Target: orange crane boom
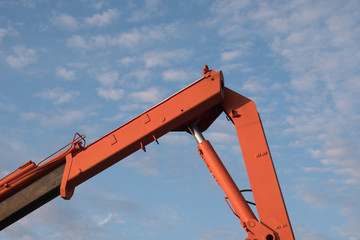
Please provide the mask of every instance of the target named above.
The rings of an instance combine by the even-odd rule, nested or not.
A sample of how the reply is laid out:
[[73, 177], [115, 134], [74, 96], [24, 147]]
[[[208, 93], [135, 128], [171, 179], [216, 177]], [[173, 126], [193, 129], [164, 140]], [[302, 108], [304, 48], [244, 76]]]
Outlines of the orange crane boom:
[[[84, 135], [76, 134], [67, 148], [50, 159], [37, 165], [31, 161], [19, 167], [16, 171], [0, 180], [0, 230], [5, 228], [22, 217], [59, 195], [65, 199], [70, 199], [74, 192], [75, 187], [138, 150], [146, 151], [146, 145], [154, 141], [158, 143], [159, 138], [171, 131], [185, 131], [192, 134], [198, 143], [198, 151], [216, 180], [226, 195], [225, 199], [233, 212], [239, 219], [242, 226], [248, 234], [248, 239], [277, 240], [294, 239], [293, 233], [285, 205], [259, 115], [253, 101], [225, 87], [222, 72], [211, 71], [205, 65], [203, 77], [135, 118], [87, 146]], [[215, 120], [223, 111], [236, 128], [258, 214], [257, 218], [211, 145], [202, 134]]]

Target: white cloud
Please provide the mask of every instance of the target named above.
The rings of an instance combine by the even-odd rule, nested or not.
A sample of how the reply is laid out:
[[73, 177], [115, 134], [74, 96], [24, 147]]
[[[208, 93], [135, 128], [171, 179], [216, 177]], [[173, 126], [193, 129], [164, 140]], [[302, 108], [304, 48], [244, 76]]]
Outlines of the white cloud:
[[152, 17], [153, 16], [158, 16], [162, 14], [161, 10], [160, 9], [160, 0], [145, 0], [144, 4], [143, 5], [141, 2], [142, 6], [137, 8], [140, 8], [134, 12], [130, 18], [128, 18], [128, 21], [133, 22], [137, 22], [146, 20]]
[[104, 4], [104, 2], [102, 1], [93, 1], [93, 3], [91, 5], [92, 7], [98, 10], [101, 9]]
[[248, 91], [248, 92], [253, 94], [258, 93], [263, 91], [267, 91], [265, 90], [268, 89], [269, 80], [267, 79], [260, 79], [256, 77], [250, 77], [250, 79], [244, 82], [241, 88], [244, 91]]
[[319, 191], [312, 189], [309, 187], [302, 184], [298, 184], [297, 186], [296, 184], [297, 197], [301, 198], [306, 202], [310, 205], [309, 206], [318, 208], [322, 209], [328, 206], [329, 206], [329, 199], [324, 192]]
[[69, 48], [73, 48], [82, 50], [86, 50], [91, 48], [92, 46], [88, 43], [86, 39], [85, 39], [81, 36], [77, 35], [73, 35], [73, 36], [67, 39], [66, 40], [66, 46]]
[[1, 42], [3, 38], [7, 35], [8, 31], [7, 29], [1, 28], [0, 29], [0, 42]]
[[[127, 74], [125, 78], [128, 79], [126, 84], [131, 87], [134, 88], [138, 89], [139, 88], [151, 78], [151, 76], [150, 78], [152, 72], [150, 70], [144, 69], [138, 69], [134, 71], [133, 71], [128, 74]], [[133, 79], [134, 80], [129, 80], [129, 79]], [[137, 81], [134, 81], [135, 80]]]
[[97, 220], [98, 224], [98, 226], [102, 227], [106, 224], [110, 222], [113, 222], [117, 224], [121, 224], [125, 223], [125, 221], [115, 213], [110, 212], [104, 219], [99, 219]]
[[62, 88], [56, 87], [58, 88], [51, 89], [47, 89], [35, 95], [36, 96], [41, 97], [47, 100], [50, 100], [56, 105], [67, 103], [71, 101], [80, 95], [80, 92], [76, 91], [68, 91]]
[[130, 159], [127, 161], [125, 163], [126, 166], [134, 169], [138, 171], [142, 174], [146, 175], [150, 175], [155, 176], [160, 175], [160, 173], [157, 167], [157, 162], [153, 159], [149, 157], [143, 157], [145, 158]]
[[27, 219], [22, 219], [18, 221], [19, 223], [19, 227], [13, 227], [11, 226], [5, 229], [4, 230], [4, 231], [8, 237], [9, 236], [12, 239], [19, 239], [34, 240], [39, 239], [40, 236], [31, 229], [32, 222]]
[[6, 59], [7, 63], [12, 67], [17, 68], [21, 68], [27, 65], [32, 64], [37, 62], [38, 58], [35, 50], [31, 49], [32, 48], [27, 48], [23, 46], [16, 46], [12, 48], [14, 49], [13, 50], [15, 54], [16, 55], [9, 55]]
[[176, 49], [178, 50], [168, 51], [164, 51], [158, 52], [160, 51], [154, 52], [156, 51], [146, 52], [142, 57], [146, 68], [161, 67], [169, 66], [170, 62], [178, 61], [190, 57], [192, 53], [192, 51], [185, 49]]
[[102, 73], [97, 75], [96, 78], [101, 84], [101, 85], [106, 86], [112, 86], [118, 81], [119, 75], [117, 71], [110, 71], [108, 72]]
[[111, 37], [106, 35], [97, 35], [91, 36], [88, 40], [83, 37], [79, 35], [73, 35], [73, 36], [67, 39], [66, 40], [66, 46], [70, 48], [72, 48], [80, 50], [89, 50], [102, 47], [107, 47], [113, 45], [112, 42]]
[[47, 124], [48, 124], [52, 122], [57, 124], [58, 125], [70, 125], [75, 122], [81, 122], [85, 117], [86, 116], [84, 111], [78, 110], [68, 110], [70, 111], [66, 111], [64, 115], [58, 116], [47, 117], [43, 118], [43, 122], [45, 122], [46, 120]]
[[243, 62], [239, 62], [235, 61], [233, 62], [231, 61], [227, 63], [223, 65], [222, 65], [220, 69], [221, 69], [225, 72], [229, 71], [234, 70], [238, 71], [242, 73], [249, 73], [254, 71], [254, 68], [248, 66], [247, 63]]
[[148, 26], [134, 29], [130, 31], [119, 34], [112, 39], [113, 43], [117, 45], [122, 45], [126, 46], [131, 47], [135, 46], [141, 43], [146, 45], [147, 42], [158, 41], [164, 40], [170, 37], [178, 34], [178, 24], [172, 24], [162, 25]]
[[74, 80], [76, 78], [75, 75], [75, 71], [73, 70], [67, 70], [66, 68], [62, 67], [60, 67], [60, 66], [56, 68], [56, 75], [66, 80]]
[[296, 227], [294, 230], [294, 234], [296, 237], [296, 239], [303, 240], [315, 239], [320, 240], [325, 239], [329, 239], [329, 238], [326, 233], [321, 232], [320, 230], [313, 230], [305, 225], [304, 224], [300, 224], [302, 225]]
[[236, 143], [238, 141], [236, 136], [234, 135], [222, 132], [211, 132], [207, 133], [208, 138], [212, 141], [216, 143]]
[[178, 34], [178, 24], [169, 24], [167, 25], [149, 26], [147, 27], [135, 28], [129, 31], [116, 34], [112, 35], [101, 34], [95, 35], [89, 37], [85, 37], [78, 35], [74, 35], [66, 40], [66, 47], [81, 50], [90, 50], [98, 48], [106, 47], [119, 46], [130, 48], [136, 47], [140, 45], [140, 44], [145, 46], [159, 41], [163, 41], [169, 38]]
[[152, 87], [145, 90], [131, 93], [129, 96], [134, 99], [134, 100], [143, 102], [156, 103], [160, 101], [163, 98], [164, 92], [162, 91], [157, 87]]
[[88, 17], [84, 19], [84, 23], [89, 26], [96, 26], [101, 27], [110, 24], [113, 20], [117, 18], [119, 14], [117, 10], [118, 9], [108, 9], [108, 10], [101, 13], [102, 14], [97, 13], [90, 17]]
[[287, 19], [281, 18], [273, 18], [266, 23], [266, 24], [268, 27], [268, 28], [273, 30], [274, 32], [279, 33], [286, 33], [289, 29], [289, 27], [287, 23]]
[[[219, 16], [222, 16], [226, 18], [227, 19], [228, 17], [232, 17], [234, 16], [229, 16], [229, 14], [232, 15], [235, 13], [236, 14], [240, 14], [243, 9], [250, 4], [251, 1], [247, 0], [241, 0], [239, 1], [227, 1], [229, 2], [218, 1], [213, 3], [213, 7], [212, 10], [217, 12]], [[237, 19], [233, 19], [231, 20], [235, 20]]]
[[360, 230], [358, 224], [358, 220], [360, 216], [360, 213], [358, 209], [353, 207], [346, 206], [339, 211], [339, 214], [346, 217], [347, 218], [347, 222], [346, 222], [342, 225], [338, 226], [335, 228], [338, 233], [344, 238], [351, 240], [356, 240], [360, 234]]
[[315, 21], [319, 19], [324, 17], [324, 12], [327, 12], [327, 9], [322, 6], [318, 4], [298, 4], [301, 6], [297, 6], [294, 10], [291, 15], [291, 20], [296, 23], [300, 25], [304, 25], [307, 26], [311, 24]]
[[62, 109], [57, 112], [53, 112], [45, 114], [40, 113], [36, 112], [29, 112], [21, 113], [20, 115], [23, 120], [30, 121], [35, 121], [39, 122], [43, 125], [49, 127], [63, 127], [82, 122], [85, 117], [89, 115], [89, 111], [86, 109], [80, 110]]
[[157, 214], [152, 214], [143, 219], [141, 224], [142, 226], [154, 229], [154, 228], [163, 229], [168, 229], [172, 227], [177, 226], [182, 219], [180, 215], [173, 207], [165, 206], [159, 206], [154, 209], [155, 213]]
[[79, 50], [91, 50], [97, 48], [103, 47], [107, 47], [113, 45], [112, 41], [110, 36], [104, 35], [96, 35], [92, 36], [87, 39], [85, 37], [78, 35], [73, 35], [73, 36], [67, 39], [66, 40], [66, 47], [71, 48]]
[[162, 75], [164, 80], [166, 81], [173, 82], [175, 81], [180, 82], [190, 82], [195, 80], [197, 76], [199, 79], [200, 75], [192, 71], [188, 71], [177, 69], [169, 69], [164, 71], [163, 71]]
[[249, 15], [248, 17], [251, 19], [256, 20], [262, 20], [272, 18], [276, 16], [277, 12], [269, 7], [269, 3], [267, 2], [261, 2], [256, 10], [250, 14]]
[[124, 112], [120, 112], [114, 115], [109, 117], [103, 118], [104, 121], [111, 122], [117, 122], [117, 123], [124, 119], [126, 115], [127, 114], [122, 113]]
[[70, 31], [75, 31], [85, 27], [91, 27], [95, 26], [98, 27], [102, 27], [110, 24], [113, 20], [117, 19], [119, 14], [117, 9], [109, 9], [101, 13], [97, 13], [93, 15], [90, 17], [85, 17], [82, 21], [77, 19], [71, 15], [66, 13], [53, 13], [52, 17], [50, 18], [50, 22], [55, 25], [63, 29]]
[[217, 1], [212, 3], [211, 10], [214, 14], [214, 16], [211, 16], [211, 19], [209, 19], [207, 24], [211, 25], [215, 25], [219, 24], [218, 32], [220, 36], [221, 36], [228, 40], [233, 40], [243, 38], [249, 34], [249, 30], [244, 28], [244, 24], [247, 20], [246, 18], [247, 14], [242, 14], [242, 11], [249, 5], [251, 1], [247, 0], [242, 0], [240, 1]]
[[22, 0], [20, 1], [22, 5], [23, 6], [29, 8], [35, 8], [36, 6], [36, 1], [34, 0]]
[[347, 42], [352, 41], [352, 35], [353, 35], [352, 31], [359, 28], [358, 24], [357, 24], [355, 16], [351, 14], [346, 14], [348, 15], [343, 15], [341, 16], [337, 15], [330, 17], [327, 21], [327, 26], [329, 30], [333, 33], [335, 37], [331, 40], [332, 44], [336, 46], [340, 46], [347, 43]]
[[221, 60], [224, 61], [230, 61], [235, 59], [241, 55], [241, 52], [238, 50], [231, 50], [233, 51], [228, 51], [221, 54]]
[[334, 171], [336, 174], [340, 174], [348, 177], [352, 177], [352, 178], [360, 180], [360, 171], [359, 173], [358, 169], [354, 168], [337, 168], [339, 169], [335, 169]]
[[98, 88], [97, 91], [98, 95], [106, 99], [116, 101], [121, 99], [124, 95], [125, 90], [118, 88]]
[[193, 139], [191, 139], [190, 135], [186, 135], [182, 133], [181, 134], [174, 132], [172, 132], [172, 133], [164, 135], [164, 136], [160, 138], [159, 142], [162, 143], [169, 145], [176, 146], [181, 146], [186, 145], [192, 143]]
[[318, 158], [322, 156], [322, 151], [320, 150], [310, 150], [310, 153], [313, 158]]
[[105, 46], [107, 45], [109, 41], [109, 37], [106, 35], [95, 35], [90, 38], [90, 43], [94, 45], [95, 46]]
[[307, 173], [312, 173], [327, 172], [331, 171], [331, 168], [327, 167], [305, 167], [304, 166], [303, 171]]
[[[51, 237], [57, 239], [73, 239], [82, 240], [95, 238], [109, 238], [109, 236], [104, 236], [103, 229], [93, 217], [92, 212], [91, 213], [84, 211], [87, 207], [83, 206], [76, 206], [58, 204], [57, 201], [53, 201], [41, 207], [30, 215], [29, 215], [17, 222], [18, 226], [11, 226], [4, 230], [9, 239], [20, 239], [29, 240], [42, 239], [43, 234], [33, 230], [39, 226], [41, 226], [51, 231]], [[113, 218], [117, 218], [116, 214], [114, 214]]]
[[318, 79], [316, 75], [312, 73], [305, 73], [305, 74], [300, 76], [297, 78], [295, 78], [291, 79], [291, 83], [292, 87], [296, 89], [296, 90], [305, 91], [311, 90], [315, 89], [316, 85], [316, 84], [318, 81]]
[[106, 99], [115, 101], [119, 100], [123, 97], [125, 93], [124, 89], [114, 87], [118, 81], [119, 75], [120, 74], [116, 71], [108, 71], [96, 75], [95, 77], [98, 82], [100, 83], [101, 87], [96, 89], [98, 90], [97, 91], [98, 95]]
[[0, 108], [1, 110], [12, 111], [16, 110], [17, 108], [14, 104], [10, 103], [5, 103], [0, 100]]
[[73, 31], [77, 30], [79, 27], [79, 22], [72, 16], [68, 14], [64, 13], [60, 14], [53, 14], [53, 15], [50, 19], [50, 20], [53, 24], [58, 26], [66, 30]]
[[113, 37], [113, 39], [111, 40], [113, 44], [117, 45], [132, 46], [136, 45], [143, 40], [144, 40], [148, 37], [143, 33], [145, 32], [138, 29], [133, 29], [133, 30], [126, 32], [121, 33]]
[[[185, 49], [174, 49], [176, 50], [164, 51], [148, 51], [138, 56], [129, 57], [119, 60], [122, 64], [137, 64], [142, 63], [144, 64], [144, 68], [136, 70], [130, 73], [130, 77], [134, 77], [141, 81], [148, 79], [151, 73], [151, 68], [162, 67], [167, 67], [172, 65], [175, 63], [184, 61], [192, 56], [192, 51]], [[189, 71], [182, 69], [176, 69], [170, 68], [163, 71], [162, 74], [163, 80], [171, 82], [171, 81], [186, 82], [193, 81], [201, 76], [200, 72]]]
[[1, 43], [3, 39], [7, 36], [15, 36], [19, 34], [14, 28], [8, 26], [7, 28], [0, 28], [0, 43]]
[[126, 57], [119, 60], [119, 61], [121, 64], [128, 65], [135, 62], [136, 60], [135, 58], [131, 57]]
[[240, 231], [224, 230], [210, 229], [212, 230], [207, 230], [203, 231], [201, 235], [198, 239], [199, 240], [210, 240], [223, 239], [227, 239], [232, 240], [244, 238], [241, 233]]

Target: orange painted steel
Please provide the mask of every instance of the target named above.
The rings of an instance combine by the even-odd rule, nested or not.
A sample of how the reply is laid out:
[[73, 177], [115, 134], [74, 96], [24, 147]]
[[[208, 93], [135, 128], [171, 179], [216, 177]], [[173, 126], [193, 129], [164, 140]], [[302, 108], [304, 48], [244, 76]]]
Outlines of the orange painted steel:
[[252, 190], [260, 222], [275, 231], [276, 235], [276, 239], [295, 239], [281, 191], [269, 149], [261, 121], [254, 102], [247, 98], [225, 87], [225, 98], [223, 104], [224, 111], [230, 118], [234, 124], [236, 129], [250, 183]]
[[[224, 87], [223, 73], [210, 70], [206, 66], [203, 71], [205, 76], [187, 87], [86, 147], [84, 136], [76, 135], [71, 143], [71, 147], [39, 166], [21, 168], [14, 176], [8, 176], [0, 181], [0, 202], [24, 188], [54, 169], [65, 164], [59, 191], [61, 196], [65, 199], [70, 199], [74, 192], [75, 187], [126, 157], [140, 149], [146, 151], [146, 145], [154, 141], [158, 142], [159, 138], [171, 131], [190, 131], [196, 138], [200, 137], [198, 149], [202, 157], [234, 208], [234, 212], [239, 218], [243, 226], [248, 233], [248, 239], [277, 240], [290, 240], [294, 238], [277, 178], [260, 120], [254, 102]], [[209, 142], [201, 139], [201, 132], [205, 131], [222, 112], [226, 113], [229, 119], [234, 123], [239, 139], [255, 201], [259, 219], [254, 214]], [[199, 134], [194, 134], [194, 125]]]
[[[206, 164], [209, 170], [212, 174], [216, 181], [223, 190], [226, 196], [226, 200], [233, 213], [238, 217], [241, 222], [243, 227], [248, 234], [248, 240], [262, 239], [267, 240], [275, 239], [275, 232], [269, 228], [265, 225], [259, 222], [240, 191], [230, 175], [219, 157], [213, 148], [209, 141], [205, 140], [195, 123], [191, 123], [189, 127], [191, 133], [199, 144], [198, 147], [198, 151], [200, 155]], [[228, 203], [228, 199], [229, 200], [232, 206]]]
[[[70, 199], [75, 187], [90, 178], [124, 158], [136, 151], [140, 149], [146, 150], [146, 145], [159, 138], [170, 131], [177, 130], [187, 129], [187, 124], [195, 119], [205, 112], [211, 112], [213, 108], [216, 110], [218, 105], [223, 101], [223, 80], [222, 73], [212, 71], [212, 74], [199, 80], [127, 123], [110, 133], [101, 138], [74, 156], [71, 154], [66, 157], [66, 163], [62, 182], [60, 190], [61, 198]], [[203, 121], [202, 125], [205, 129], [210, 123]]]
[[[29, 161], [22, 165], [16, 170], [12, 173], [0, 180], [0, 202], [10, 197], [22, 189], [29, 185], [33, 183], [45, 175], [58, 167], [64, 163], [64, 158], [70, 153], [74, 154], [79, 151], [83, 150], [83, 142], [84, 136], [80, 136], [79, 134], [76, 134], [75, 135], [72, 142], [68, 144], [70, 147], [42, 164], [43, 165], [33, 163], [35, 162]], [[57, 151], [58, 152], [65, 148], [63, 148]], [[75, 137], [78, 135], [78, 138]]]
[[19, 179], [20, 178], [26, 174], [37, 167], [35, 163], [29, 160], [29, 161], [20, 166], [13, 172], [6, 176], [0, 180], [0, 191], [4, 189], [8, 188], [15, 184]]
[[235, 183], [215, 151], [209, 141], [205, 140], [198, 145], [198, 152], [205, 162], [209, 170], [228, 198], [230, 202], [231, 202], [236, 214], [242, 222], [245, 222], [256, 218], [246, 201], [238, 189]]

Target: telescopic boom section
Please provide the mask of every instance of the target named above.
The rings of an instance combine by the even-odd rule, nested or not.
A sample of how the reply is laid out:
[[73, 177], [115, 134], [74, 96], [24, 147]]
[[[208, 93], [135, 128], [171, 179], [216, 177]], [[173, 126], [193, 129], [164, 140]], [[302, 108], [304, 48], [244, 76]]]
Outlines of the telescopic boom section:
[[220, 113], [219, 108], [223, 100], [224, 93], [222, 72], [212, 72], [206, 76], [157, 105], [134, 119], [98, 140], [74, 156], [70, 154], [66, 157], [66, 164], [60, 190], [61, 196], [66, 199], [70, 199], [74, 188], [78, 185], [136, 151], [140, 149], [146, 150], [146, 145], [162, 136], [170, 131], [186, 129], [186, 125], [191, 121], [198, 120], [204, 131]]
[[99, 173], [127, 156], [140, 149], [146, 150], [146, 145], [159, 138], [170, 131], [187, 131], [187, 125], [193, 121], [197, 122], [202, 131], [206, 130], [222, 111], [221, 104], [224, 97], [224, 82], [222, 72], [207, 71], [202, 78], [196, 81], [160, 103], [86, 147], [76, 141], [72, 142], [72, 148], [62, 153], [38, 166], [30, 165], [20, 169], [13, 175], [8, 176], [0, 180], [0, 230], [4, 228], [56, 197], [60, 195], [65, 199], [70, 199], [76, 186]]
[[[201, 156], [208, 166], [210, 171], [224, 191], [242, 225], [248, 233], [248, 239], [256, 239], [269, 240], [278, 239], [285, 240], [294, 238], [265, 137], [259, 117], [252, 101], [224, 87], [224, 82], [222, 72], [211, 71], [205, 65], [203, 77], [177, 93], [86, 147], [84, 137], [80, 135], [71, 142], [71, 147], [42, 164], [26, 163], [15, 173], [0, 180], [0, 230], [4, 228], [59, 195], [65, 199], [70, 199], [74, 192], [75, 187], [138, 150], [146, 151], [146, 146], [171, 131], [186, 131], [191, 133], [199, 144], [198, 148]], [[239, 190], [215, 151], [202, 134], [223, 111], [236, 127], [256, 205], [259, 216], [258, 220]]]

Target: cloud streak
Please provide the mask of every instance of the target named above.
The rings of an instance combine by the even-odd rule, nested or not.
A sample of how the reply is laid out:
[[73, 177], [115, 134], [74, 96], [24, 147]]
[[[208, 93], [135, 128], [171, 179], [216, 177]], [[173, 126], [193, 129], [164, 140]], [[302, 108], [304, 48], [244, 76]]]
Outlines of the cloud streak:
[[60, 67], [60, 66], [56, 68], [56, 75], [66, 80], [72, 80], [76, 79], [75, 73], [76, 74], [74, 70], [69, 70], [63, 67]]
[[114, 8], [101, 12], [103, 13], [96, 13], [90, 17], [85, 17], [84, 19], [80, 20], [77, 19], [71, 15], [66, 13], [53, 13], [52, 17], [50, 18], [50, 22], [54, 25], [59, 27], [62, 29], [69, 31], [76, 31], [82, 28], [97, 27], [103, 27], [110, 24], [115, 20], [118, 18], [119, 14], [118, 10]]
[[53, 14], [53, 15], [50, 19], [51, 23], [63, 29], [71, 31], [74, 31], [79, 29], [79, 22], [72, 16], [68, 14], [64, 13], [60, 14]]
[[118, 17], [119, 14], [117, 9], [109, 9], [105, 11], [99, 14], [100, 13], [94, 14], [94, 15], [90, 17], [86, 17], [84, 20], [84, 24], [87, 26], [93, 26], [102, 27], [109, 24]]
[[168, 24], [166, 25], [150, 26], [146, 26], [138, 28], [134, 28], [131, 30], [112, 35], [106, 34], [102, 34], [94, 35], [87, 37], [79, 35], [74, 35], [66, 40], [66, 46], [69, 48], [79, 50], [93, 50], [99, 48], [103, 48], [115, 46], [123, 47], [127, 48], [131, 48], [139, 46], [140, 44], [145, 46], [155, 42], [156, 41], [163, 41], [176, 35], [177, 35], [177, 24]]
[[44, 99], [52, 101], [54, 105], [57, 105], [67, 103], [71, 101], [80, 95], [80, 92], [78, 91], [68, 91], [62, 88], [56, 87], [58, 88], [51, 89], [47, 89], [35, 95], [36, 96], [44, 98]]
[[157, 103], [163, 98], [164, 92], [159, 89], [161, 88], [155, 87], [151, 87], [147, 89], [146, 90], [134, 92], [129, 95], [131, 98], [137, 101], [150, 103], [154, 104]]
[[50, 112], [45, 113], [47, 114], [32, 111], [30, 112], [25, 112], [20, 114], [21, 118], [26, 121], [34, 121], [39, 123], [43, 126], [50, 127], [55, 127], [62, 128], [73, 124], [76, 123], [82, 122], [89, 114], [89, 110], [87, 109], [78, 110], [68, 109], [61, 109], [56, 111]]
[[38, 58], [37, 54], [35, 50], [30, 48], [26, 48], [25, 46], [20, 45], [12, 48], [14, 52], [14, 55], [9, 55], [6, 59], [7, 62], [11, 67], [16, 68], [22, 68], [28, 65], [33, 64], [37, 62]]

